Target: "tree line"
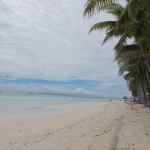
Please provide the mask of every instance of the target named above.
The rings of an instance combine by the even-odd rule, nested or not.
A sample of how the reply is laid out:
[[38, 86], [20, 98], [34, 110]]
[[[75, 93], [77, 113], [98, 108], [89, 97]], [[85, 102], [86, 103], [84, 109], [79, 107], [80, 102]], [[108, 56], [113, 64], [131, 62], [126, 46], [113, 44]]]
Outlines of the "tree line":
[[120, 0], [127, 4], [122, 5], [116, 0], [87, 0], [84, 11], [84, 17], [91, 17], [96, 14], [104, 10], [111, 15], [115, 16], [116, 20], [110, 20], [97, 23], [91, 27], [90, 32], [97, 30], [106, 29], [106, 36], [102, 44], [107, 42], [114, 37], [118, 39], [118, 43], [114, 46], [115, 54], [115, 59], [118, 63], [119, 69], [119, 75], [123, 77], [127, 82], [128, 88], [131, 92], [133, 97], [137, 97], [139, 102], [150, 108], [150, 0]]

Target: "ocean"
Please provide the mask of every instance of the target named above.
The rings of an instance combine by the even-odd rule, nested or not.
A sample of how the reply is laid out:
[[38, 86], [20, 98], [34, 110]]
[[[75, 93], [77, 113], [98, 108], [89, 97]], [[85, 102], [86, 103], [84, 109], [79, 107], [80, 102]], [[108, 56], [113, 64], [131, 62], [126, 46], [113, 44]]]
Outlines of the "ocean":
[[28, 114], [48, 112], [52, 113], [62, 111], [56, 106], [65, 105], [69, 105], [81, 103], [94, 102], [108, 101], [108, 99], [92, 98], [79, 97], [71, 96], [56, 95], [40, 94], [28, 94], [4, 93], [0, 93], [0, 117], [5, 116], [20, 114]]

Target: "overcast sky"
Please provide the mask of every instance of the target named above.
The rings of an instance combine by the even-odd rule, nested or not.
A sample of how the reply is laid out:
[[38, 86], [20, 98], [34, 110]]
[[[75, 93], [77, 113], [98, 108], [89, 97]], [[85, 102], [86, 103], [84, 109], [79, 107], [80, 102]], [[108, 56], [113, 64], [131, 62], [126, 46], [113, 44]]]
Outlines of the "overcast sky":
[[97, 16], [90, 19], [83, 18], [83, 11], [86, 0], [58, 0], [60, 1], [52, 0], [1, 0], [0, 3], [0, 84], [0, 91], [19, 92], [58, 93], [80, 95], [117, 96], [129, 95], [126, 84], [118, 75], [118, 68], [117, 63], [113, 62], [114, 56], [113, 46], [114, 46], [117, 40], [113, 40], [101, 47], [101, 44], [105, 35], [105, 31], [100, 31], [94, 32], [88, 35], [89, 30], [92, 25], [100, 21], [108, 20], [113, 18], [105, 13], [98, 14]]

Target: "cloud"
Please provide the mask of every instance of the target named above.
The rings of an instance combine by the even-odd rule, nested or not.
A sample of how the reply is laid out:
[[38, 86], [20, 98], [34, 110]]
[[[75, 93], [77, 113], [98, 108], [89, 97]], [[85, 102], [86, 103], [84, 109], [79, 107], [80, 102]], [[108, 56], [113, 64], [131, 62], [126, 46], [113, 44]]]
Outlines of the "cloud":
[[104, 83], [100, 84], [95, 88], [100, 89], [111, 87], [117, 86], [125, 84], [125, 82], [116, 82], [112, 83]]
[[57, 0], [25, 0], [27, 1], [19, 0], [8, 1], [10, 0], [0, 1], [0, 14], [1, 12], [0, 24], [0, 75], [7, 76], [17, 79], [23, 78], [32, 79], [38, 79], [56, 81], [67, 81], [75, 79], [100, 81], [107, 82], [114, 82], [119, 79], [120, 80], [117, 74], [117, 64], [113, 62], [113, 47], [115, 43], [114, 39], [102, 47], [101, 43], [105, 35], [103, 31], [93, 33], [89, 35], [88, 34], [89, 29], [94, 23], [108, 19], [115, 19], [103, 13], [89, 20], [83, 18], [83, 8], [86, 1], [64, 0], [55, 1]]
[[11, 75], [15, 76], [19, 78], [35, 78], [55, 80], [66, 80], [70, 79], [75, 76], [78, 78], [94, 79], [92, 78], [98, 79], [101, 75], [100, 70], [107, 72], [107, 68], [110, 64], [112, 67], [112, 55], [111, 49], [107, 52], [109, 50], [98, 50], [101, 48], [99, 43], [96, 42], [99, 38], [96, 40], [95, 36], [89, 36], [87, 35], [89, 28], [88, 21], [83, 19], [82, 12], [83, 3], [77, 3], [77, 5], [75, 1], [65, 1], [61, 0], [59, 3], [55, 1], [37, 1], [39, 0], [25, 1], [18, 0], [10, 1], [6, 0], [1, 2], [3, 7], [2, 12], [1, 26], [0, 27], [3, 32], [2, 36], [0, 61], [1, 65], [0, 69], [2, 74], [7, 75]]
[[20, 93], [32, 93], [37, 94], [35, 93], [46, 94], [60, 94], [74, 96], [80, 96], [97, 97], [105, 97], [109, 98], [116, 97], [122, 97], [122, 95], [120, 94], [112, 93], [114, 94], [108, 93], [110, 94], [103, 92], [95, 92], [81, 88], [72, 89], [70, 88], [67, 89], [65, 85], [65, 88], [61, 86], [57, 85], [50, 85], [36, 84], [32, 83], [24, 84], [9, 84], [1, 83], [0, 88], [0, 92], [4, 92], [2, 91], [9, 92], [16, 92], [16, 91]]

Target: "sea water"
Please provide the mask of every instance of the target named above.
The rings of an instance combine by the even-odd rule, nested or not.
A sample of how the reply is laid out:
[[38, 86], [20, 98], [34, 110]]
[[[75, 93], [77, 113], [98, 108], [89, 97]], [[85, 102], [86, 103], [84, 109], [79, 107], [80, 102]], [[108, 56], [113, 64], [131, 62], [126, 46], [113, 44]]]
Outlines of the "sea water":
[[0, 93], [0, 117], [3, 116], [13, 115], [18, 114], [26, 114], [46, 112], [58, 112], [62, 110], [58, 107], [56, 106], [64, 105], [68, 105], [82, 103], [93, 102], [97, 102], [106, 101], [109, 99], [91, 98], [80, 97], [70, 96], [57, 95], [39, 94], [28, 94], [4, 93]]

